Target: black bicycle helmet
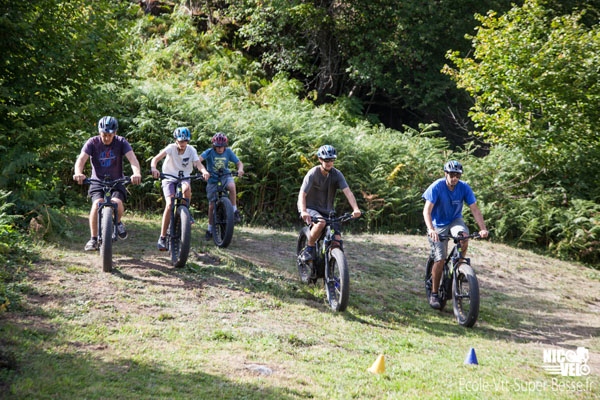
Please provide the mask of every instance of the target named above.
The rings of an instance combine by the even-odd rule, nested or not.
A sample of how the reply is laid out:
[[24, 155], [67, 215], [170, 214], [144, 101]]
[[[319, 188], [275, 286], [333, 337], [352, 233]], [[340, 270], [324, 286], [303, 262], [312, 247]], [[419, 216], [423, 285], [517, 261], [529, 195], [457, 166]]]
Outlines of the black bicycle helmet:
[[116, 118], [109, 116], [105, 116], [100, 119], [98, 123], [98, 129], [99, 133], [116, 133], [118, 129], [118, 123], [116, 119]]
[[463, 173], [463, 168], [461, 164], [457, 161], [453, 160], [447, 162], [444, 166], [444, 171], [448, 173], [455, 172], [461, 174]]
[[335, 159], [337, 158], [336, 151], [334, 147], [330, 145], [324, 145], [319, 148], [319, 149], [317, 153], [318, 158], [323, 159]]

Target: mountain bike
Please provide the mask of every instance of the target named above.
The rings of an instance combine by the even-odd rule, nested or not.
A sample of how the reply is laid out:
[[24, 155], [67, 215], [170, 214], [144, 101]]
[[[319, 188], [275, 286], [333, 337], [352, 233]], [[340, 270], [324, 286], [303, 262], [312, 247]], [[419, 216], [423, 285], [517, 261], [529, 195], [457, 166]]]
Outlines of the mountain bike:
[[[439, 235], [440, 240], [452, 239], [454, 243], [452, 250], [445, 261], [438, 291], [439, 300], [441, 305], [440, 311], [445, 307], [447, 300], [453, 299], [454, 314], [459, 324], [466, 327], [472, 327], [478, 319], [480, 301], [478, 280], [474, 271], [470, 264], [470, 258], [466, 258], [462, 257], [461, 240], [475, 238], [480, 238], [479, 232], [464, 236]], [[431, 274], [434, 261], [430, 254], [426, 265], [425, 284], [427, 299], [430, 297], [432, 288], [432, 279]]]
[[341, 224], [352, 219], [352, 214], [348, 213], [336, 218], [332, 212], [328, 218], [313, 218], [314, 223], [320, 220], [325, 221], [326, 226], [316, 243], [316, 259], [305, 262], [301, 260], [301, 255], [308, 242], [310, 231], [310, 226], [306, 226], [300, 231], [297, 242], [297, 265], [300, 278], [303, 283], [315, 284], [319, 278], [323, 278], [328, 303], [333, 311], [344, 311], [347, 307], [349, 299], [349, 270], [343, 248], [343, 241], [335, 239], [334, 235], [341, 235]]
[[112, 243], [118, 240], [117, 228], [118, 216], [118, 207], [117, 203], [112, 202], [111, 193], [114, 188], [119, 184], [127, 185], [131, 182], [130, 177], [125, 177], [114, 180], [106, 178], [102, 180], [91, 178], [86, 178], [83, 183], [90, 184], [95, 183], [101, 185], [104, 193], [103, 202], [98, 203], [98, 243], [104, 272], [111, 272], [113, 264], [112, 257]]
[[202, 174], [192, 175], [184, 178], [183, 171], [179, 171], [179, 176], [163, 173], [161, 171], [159, 179], [166, 179], [168, 178], [177, 182], [175, 196], [170, 198], [171, 205], [171, 209], [170, 213], [171, 217], [168, 229], [167, 251], [170, 252], [172, 265], [177, 268], [181, 268], [186, 264], [189, 254], [191, 239], [191, 228], [192, 220], [189, 209], [189, 200], [183, 196], [182, 182], [185, 180], [193, 180], [202, 179]]
[[218, 179], [216, 199], [213, 211], [213, 220], [214, 224], [213, 231], [213, 240], [216, 246], [223, 248], [228, 247], [233, 237], [234, 223], [234, 214], [233, 207], [229, 198], [229, 191], [226, 186], [222, 184], [222, 178], [228, 176], [238, 176], [237, 172], [224, 172], [223, 169], [219, 169], [215, 174]]

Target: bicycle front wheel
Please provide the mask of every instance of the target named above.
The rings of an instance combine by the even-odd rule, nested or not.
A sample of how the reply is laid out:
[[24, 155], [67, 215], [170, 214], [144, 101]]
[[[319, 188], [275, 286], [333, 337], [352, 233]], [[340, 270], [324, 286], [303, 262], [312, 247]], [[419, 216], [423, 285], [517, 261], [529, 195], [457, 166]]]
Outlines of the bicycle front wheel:
[[175, 234], [171, 241], [171, 256], [172, 264], [177, 268], [181, 268], [186, 264], [189, 254], [191, 238], [191, 220], [189, 210], [187, 207], [181, 206], [177, 208], [175, 215]]
[[329, 268], [325, 278], [325, 286], [328, 302], [332, 310], [337, 311], [344, 311], [347, 307], [349, 299], [349, 272], [345, 256], [342, 250], [338, 248], [336, 248], [330, 251]]
[[214, 225], [213, 238], [214, 242], [218, 247], [225, 248], [229, 245], [232, 239], [234, 226], [234, 216], [232, 204], [228, 198], [223, 197], [215, 202], [214, 213]]
[[100, 246], [100, 254], [102, 262], [103, 272], [112, 272], [112, 248], [113, 224], [113, 207], [103, 207], [101, 211], [101, 232], [102, 242]]
[[453, 283], [453, 295], [454, 313], [459, 324], [466, 327], [472, 327], [477, 320], [478, 316], [480, 303], [478, 282], [475, 273], [470, 265], [466, 264], [460, 264], [456, 271], [456, 276]]

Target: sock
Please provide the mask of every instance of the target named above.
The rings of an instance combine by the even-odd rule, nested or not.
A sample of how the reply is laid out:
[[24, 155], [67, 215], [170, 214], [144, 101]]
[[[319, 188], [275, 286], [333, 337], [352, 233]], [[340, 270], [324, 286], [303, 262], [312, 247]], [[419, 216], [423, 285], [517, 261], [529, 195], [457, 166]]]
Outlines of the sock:
[[208, 232], [212, 232], [212, 225], [210, 224], [208, 224], [208, 229], [207, 227]]
[[97, 240], [97, 237], [93, 237], [92, 235], [91, 239], [94, 240], [98, 241]]
[[232, 206], [233, 208], [234, 213], [236, 210], [237, 212], [237, 206], [236, 205]]

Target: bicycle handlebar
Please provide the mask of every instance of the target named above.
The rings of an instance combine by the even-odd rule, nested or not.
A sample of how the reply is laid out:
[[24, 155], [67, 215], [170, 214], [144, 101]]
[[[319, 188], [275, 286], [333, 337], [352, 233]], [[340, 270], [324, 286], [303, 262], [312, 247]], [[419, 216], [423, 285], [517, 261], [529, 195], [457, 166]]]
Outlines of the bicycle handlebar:
[[346, 222], [350, 220], [356, 218], [353, 218], [351, 213], [346, 213], [338, 217], [329, 218], [323, 217], [311, 217], [312, 222], [325, 221], [326, 223], [339, 222]]
[[126, 185], [131, 183], [131, 178], [127, 176], [125, 177], [114, 180], [105, 179], [103, 180], [91, 178], [85, 178], [83, 182], [84, 183], [89, 184], [93, 183], [97, 183], [103, 186], [113, 186], [117, 184], [122, 183]]
[[[173, 175], [161, 172], [159, 178], [153, 178], [155, 179], [159, 179], [172, 178], [178, 181], [181, 181], [189, 179], [197, 180], [198, 179], [203, 179], [203, 178], [202, 174], [191, 175], [186, 177], [180, 177]], [[151, 171], [149, 175], [152, 175]]]
[[477, 232], [464, 236], [460, 236], [444, 235], [438, 235], [440, 240], [452, 239], [455, 243], [462, 240], [469, 239], [477, 239], [481, 238], [480, 234]]

